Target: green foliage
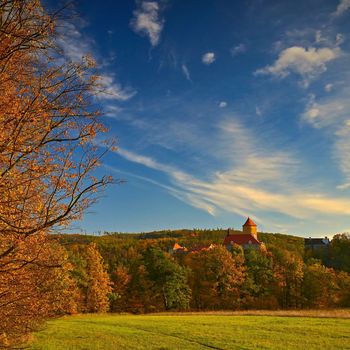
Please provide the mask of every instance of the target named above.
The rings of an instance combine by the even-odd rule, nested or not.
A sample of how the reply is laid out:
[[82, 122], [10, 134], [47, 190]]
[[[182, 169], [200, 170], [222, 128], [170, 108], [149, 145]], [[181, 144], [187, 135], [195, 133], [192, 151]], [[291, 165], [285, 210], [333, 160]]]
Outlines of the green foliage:
[[180, 266], [168, 255], [158, 248], [148, 247], [143, 254], [144, 264], [149, 278], [153, 283], [153, 289], [155, 293], [161, 295], [164, 305], [165, 310], [173, 309], [188, 309], [191, 292], [188, 286], [186, 269]]
[[274, 295], [276, 288], [277, 280], [274, 272], [273, 259], [272, 254], [264, 251], [251, 249], [245, 253], [246, 278], [243, 286], [244, 302], [246, 308], [277, 308], [278, 304]]

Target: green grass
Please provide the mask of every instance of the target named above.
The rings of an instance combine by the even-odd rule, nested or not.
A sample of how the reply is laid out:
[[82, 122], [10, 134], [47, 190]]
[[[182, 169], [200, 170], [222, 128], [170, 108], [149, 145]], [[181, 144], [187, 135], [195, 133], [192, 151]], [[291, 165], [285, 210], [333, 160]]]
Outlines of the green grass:
[[307, 350], [334, 349], [350, 349], [350, 319], [343, 318], [297, 317], [242, 315], [195, 314], [193, 315], [83, 315], [67, 317], [50, 322], [47, 328], [37, 333], [31, 347], [32, 350], [69, 350], [98, 349], [102, 350], [123, 349], [156, 349], [160, 350], [171, 349], [191, 350], [200, 349], [299, 349]]

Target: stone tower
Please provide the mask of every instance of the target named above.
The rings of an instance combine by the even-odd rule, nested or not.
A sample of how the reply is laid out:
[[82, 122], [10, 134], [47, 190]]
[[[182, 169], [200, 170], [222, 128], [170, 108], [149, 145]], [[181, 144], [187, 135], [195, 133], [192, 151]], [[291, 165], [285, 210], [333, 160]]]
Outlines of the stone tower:
[[257, 238], [257, 226], [248, 216], [248, 218], [243, 226], [243, 234], [250, 234]]

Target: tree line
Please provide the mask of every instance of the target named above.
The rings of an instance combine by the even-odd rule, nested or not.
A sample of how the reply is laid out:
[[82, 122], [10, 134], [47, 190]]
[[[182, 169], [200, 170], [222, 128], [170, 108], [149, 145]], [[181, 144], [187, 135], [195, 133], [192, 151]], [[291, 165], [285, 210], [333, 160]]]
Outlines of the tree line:
[[[66, 235], [59, 238], [68, 251], [73, 268], [72, 273], [82, 298], [76, 299], [78, 311], [119, 312], [145, 313], [172, 310], [201, 310], [272, 309], [333, 308], [350, 306], [350, 267], [349, 262], [350, 236], [346, 234], [335, 236], [330, 246], [327, 256], [328, 267], [318, 256], [319, 250], [314, 253], [300, 248], [301, 238], [285, 235], [265, 234], [267, 250], [243, 249], [237, 245], [231, 252], [222, 245], [224, 232], [219, 230], [214, 232], [219, 238], [212, 249], [204, 249], [186, 253], [168, 253], [176, 240], [172, 238], [145, 239], [141, 237], [110, 235], [99, 237]], [[181, 242], [201, 246], [214, 231], [193, 232], [182, 236]], [[100, 289], [101, 307], [89, 303], [89, 295], [95, 288]], [[91, 249], [95, 250], [95, 262], [91, 261], [91, 257], [87, 252]], [[92, 263], [96, 265], [93, 272], [90, 267]], [[96, 304], [96, 297], [92, 299]]]

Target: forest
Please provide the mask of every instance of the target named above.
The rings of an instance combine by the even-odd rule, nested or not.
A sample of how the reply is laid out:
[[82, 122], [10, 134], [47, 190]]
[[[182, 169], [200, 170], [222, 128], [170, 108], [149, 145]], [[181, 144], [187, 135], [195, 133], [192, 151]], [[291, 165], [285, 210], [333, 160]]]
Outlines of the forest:
[[[282, 234], [260, 233], [259, 238], [266, 244], [266, 250], [244, 249], [237, 245], [230, 251], [222, 244], [227, 230], [180, 230], [135, 234], [106, 233], [101, 236], [75, 235], [61, 235], [56, 238], [67, 250], [71, 267], [69, 274], [72, 278], [75, 290], [71, 302], [77, 312], [125, 312], [138, 313], [159, 312], [169, 310], [197, 310], [274, 309], [330, 308], [350, 306], [350, 236], [346, 234], [335, 235], [328, 248], [311, 250], [304, 247], [304, 238]], [[189, 248], [189, 252], [172, 252], [174, 242]]]

